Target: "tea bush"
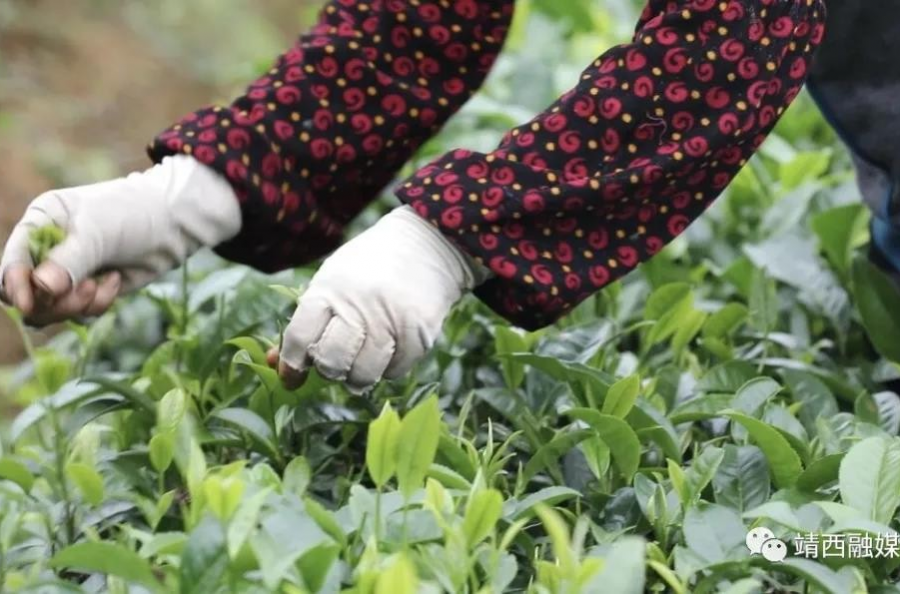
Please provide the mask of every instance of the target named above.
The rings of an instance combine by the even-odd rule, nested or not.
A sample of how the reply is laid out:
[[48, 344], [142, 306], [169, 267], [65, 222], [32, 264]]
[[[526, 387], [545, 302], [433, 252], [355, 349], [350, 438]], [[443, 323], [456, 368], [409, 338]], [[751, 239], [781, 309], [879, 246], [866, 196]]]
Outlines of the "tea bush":
[[[88, 326], [75, 325], [44, 348], [29, 347], [30, 359], [9, 380], [22, 410], [6, 428], [0, 445], [0, 590], [14, 592], [343, 592], [360, 594], [457, 593], [823, 592], [833, 594], [898, 592], [897, 510], [900, 498], [900, 400], [891, 388], [900, 377], [900, 302], [892, 284], [859, 254], [867, 239], [866, 210], [859, 204], [848, 159], [809, 100], [803, 99], [714, 209], [660, 256], [589, 301], [555, 327], [534, 333], [518, 332], [469, 299], [454, 311], [435, 350], [410, 376], [358, 397], [314, 375], [300, 391], [285, 391], [265, 359], [312, 269], [267, 277], [203, 257]], [[589, 4], [533, 1], [521, 11], [511, 46], [488, 87], [419, 157], [423, 160], [451, 146], [484, 147], [566, 87], [589, 57], [627, 32], [611, 26], [633, 10], [628, 2], [608, 3], [609, 12], [578, 12]], [[744, 541], [749, 530], [762, 526], [783, 541], [791, 553], [782, 563], [751, 554]], [[874, 547], [865, 554], [826, 555], [843, 538]], [[804, 556], [794, 554], [797, 535], [820, 539]], [[362, 218], [363, 225], [391, 204], [387, 198]]]

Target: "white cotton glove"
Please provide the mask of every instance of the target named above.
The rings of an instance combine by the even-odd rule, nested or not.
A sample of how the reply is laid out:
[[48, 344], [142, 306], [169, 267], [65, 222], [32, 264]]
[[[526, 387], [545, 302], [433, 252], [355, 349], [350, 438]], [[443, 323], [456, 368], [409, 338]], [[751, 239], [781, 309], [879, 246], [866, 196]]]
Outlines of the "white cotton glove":
[[411, 207], [403, 206], [386, 215], [372, 227], [347, 243], [325, 261], [300, 299], [297, 310], [284, 334], [279, 367], [280, 374], [288, 387], [296, 387], [302, 383], [310, 365], [329, 379], [345, 382], [348, 388], [359, 393], [384, 378], [393, 379], [406, 374], [432, 347], [452, 306], [482, 278], [482, 271], [432, 225], [416, 214]]
[[[236, 236], [242, 226], [238, 200], [228, 182], [217, 173], [188, 156], [173, 156], [142, 173], [134, 173], [124, 178], [96, 184], [47, 192], [32, 202], [9, 238], [0, 261], [0, 287], [7, 300], [23, 310], [35, 309], [30, 283], [49, 294], [54, 303], [44, 303], [45, 312], [36, 311], [34, 317], [54, 321], [78, 315], [97, 315], [97, 304], [88, 304], [79, 312], [72, 304], [86, 301], [71, 295], [97, 284], [89, 278], [101, 272], [115, 271], [117, 279], [115, 293], [137, 289], [151, 282], [165, 272], [176, 267], [202, 246], [214, 246]], [[47, 261], [32, 274], [33, 263], [29, 251], [30, 230], [53, 223], [66, 231], [66, 239], [49, 253]]]

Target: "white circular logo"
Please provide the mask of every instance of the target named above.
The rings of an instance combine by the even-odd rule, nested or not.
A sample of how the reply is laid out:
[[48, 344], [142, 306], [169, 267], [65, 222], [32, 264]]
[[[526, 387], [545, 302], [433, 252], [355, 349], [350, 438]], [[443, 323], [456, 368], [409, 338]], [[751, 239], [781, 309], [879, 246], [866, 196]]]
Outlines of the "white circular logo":
[[774, 532], [764, 527], [756, 527], [747, 534], [745, 541], [747, 547], [751, 552], [753, 554], [760, 554], [762, 551], [762, 547], [765, 542], [775, 538]]
[[761, 549], [762, 556], [767, 560], [771, 562], [782, 562], [787, 556], [787, 545], [782, 541], [776, 538], [772, 538], [764, 542]]

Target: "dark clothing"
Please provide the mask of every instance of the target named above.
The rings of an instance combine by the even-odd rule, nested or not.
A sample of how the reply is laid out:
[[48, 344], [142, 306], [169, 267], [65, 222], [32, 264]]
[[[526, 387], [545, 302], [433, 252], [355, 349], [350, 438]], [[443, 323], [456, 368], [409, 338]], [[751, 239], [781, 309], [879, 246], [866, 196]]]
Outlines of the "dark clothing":
[[900, 15], [900, 6], [892, 0], [841, 0], [828, 3], [828, 37], [816, 57], [809, 87], [825, 115], [852, 151], [857, 166], [859, 186], [874, 215], [873, 238], [894, 268], [900, 269], [900, 234], [896, 231], [900, 226], [900, 188], [896, 182], [900, 177], [900, 61], [896, 56], [900, 41], [900, 23], [895, 17]]
[[[577, 86], [530, 122], [510, 131], [492, 154], [454, 150], [401, 184], [397, 194], [494, 275], [476, 293], [501, 315], [528, 329], [547, 325], [660, 250], [713, 202], [757, 149], [804, 84], [825, 29], [825, 9], [821, 0], [651, 0], [643, 11], [633, 42], [610, 49], [586, 69]], [[513, 0], [422, 0], [414, 5], [404, 0], [331, 0], [315, 29], [278, 60], [274, 68], [231, 106], [200, 110], [156, 138], [149, 151], [154, 160], [173, 153], [189, 153], [228, 176], [242, 202], [244, 225], [240, 236], [218, 249], [225, 257], [269, 271], [303, 264], [337, 247], [345, 224], [370, 202], [423, 142], [433, 135], [481, 84], [501, 47], [513, 13]], [[828, 97], [836, 96], [824, 74], [819, 78]]]

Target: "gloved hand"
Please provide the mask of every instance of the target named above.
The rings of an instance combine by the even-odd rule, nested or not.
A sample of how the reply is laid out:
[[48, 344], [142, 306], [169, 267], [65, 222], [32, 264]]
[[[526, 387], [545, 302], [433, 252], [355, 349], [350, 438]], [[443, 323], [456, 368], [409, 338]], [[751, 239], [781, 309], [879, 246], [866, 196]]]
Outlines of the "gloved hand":
[[[0, 261], [0, 297], [20, 310], [30, 324], [43, 325], [79, 316], [99, 315], [107, 309], [118, 294], [140, 288], [181, 263], [202, 246], [214, 246], [237, 235], [241, 227], [241, 215], [238, 200], [228, 182], [217, 173], [188, 156], [173, 156], [147, 171], [104, 183], [47, 192], [33, 201], [9, 238]], [[52, 223], [65, 230], [67, 239], [50, 251], [47, 260], [35, 269], [29, 251], [29, 231]], [[90, 277], [108, 271], [108, 275], [99, 283]]]
[[[344, 245], [325, 261], [300, 299], [297, 310], [285, 332], [278, 367], [282, 380], [289, 389], [302, 384], [311, 365], [325, 377], [344, 382], [350, 390], [359, 393], [384, 378], [392, 379], [404, 375], [431, 349], [441, 330], [443, 322], [453, 305], [483, 278], [484, 273], [432, 225], [416, 214], [411, 207], [403, 206], [385, 216], [369, 229]], [[275, 363], [277, 354], [271, 351], [270, 362]]]

